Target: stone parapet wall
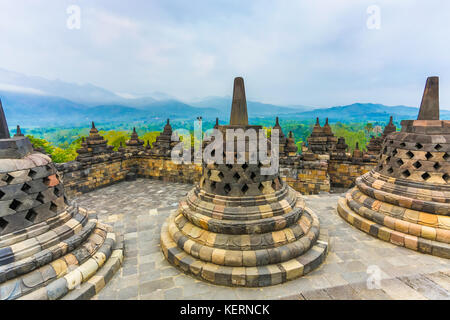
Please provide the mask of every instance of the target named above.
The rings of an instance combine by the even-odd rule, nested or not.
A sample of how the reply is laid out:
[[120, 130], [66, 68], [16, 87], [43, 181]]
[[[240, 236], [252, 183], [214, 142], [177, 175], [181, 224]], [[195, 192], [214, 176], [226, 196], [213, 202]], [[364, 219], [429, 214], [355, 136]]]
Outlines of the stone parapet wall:
[[80, 194], [92, 191], [101, 187], [104, 187], [125, 179], [126, 175], [130, 169], [136, 162], [136, 160], [132, 158], [117, 158], [102, 162], [94, 163], [82, 163], [77, 161], [73, 161], [57, 165], [57, 168], [61, 173], [67, 196], [72, 197], [76, 196]]
[[164, 181], [171, 182], [194, 183], [200, 180], [202, 173], [202, 166], [195, 164], [177, 164], [173, 162], [168, 158], [163, 158], [149, 157], [139, 157], [135, 160], [138, 165], [138, 176], [143, 177], [157, 179]]
[[348, 189], [354, 186], [356, 178], [374, 169], [377, 163], [370, 161], [369, 162], [361, 161], [330, 160], [328, 164], [328, 172], [331, 186], [333, 187], [344, 188]]
[[330, 192], [330, 180], [327, 172], [328, 168], [328, 161], [320, 160], [315, 161], [300, 161], [298, 165], [282, 165], [280, 168], [280, 175], [284, 181], [285, 181], [293, 188], [303, 194], [317, 194], [320, 192]]
[[72, 197], [125, 180], [128, 173], [136, 168], [138, 177], [151, 178], [171, 182], [193, 183], [199, 181], [202, 171], [201, 165], [191, 164], [175, 164], [169, 159], [165, 158], [124, 154], [124, 157], [105, 158], [101, 161], [89, 162], [85, 162], [73, 161], [56, 165], [57, 169], [61, 173], [67, 196]]
[[[193, 164], [175, 164], [169, 158], [142, 154], [125, 153], [120, 157], [116, 156], [105, 157], [86, 162], [73, 161], [56, 165], [62, 177], [67, 196], [72, 197], [125, 180], [129, 172], [135, 170], [137, 177], [151, 178], [169, 182], [194, 183], [200, 180], [202, 169], [201, 165]], [[293, 188], [303, 194], [317, 194], [321, 192], [330, 192], [331, 187], [348, 188], [354, 186], [356, 178], [373, 169], [377, 163], [370, 161], [360, 161], [319, 159], [308, 161], [296, 157], [295, 160], [289, 161], [283, 160], [280, 164], [280, 176]]]

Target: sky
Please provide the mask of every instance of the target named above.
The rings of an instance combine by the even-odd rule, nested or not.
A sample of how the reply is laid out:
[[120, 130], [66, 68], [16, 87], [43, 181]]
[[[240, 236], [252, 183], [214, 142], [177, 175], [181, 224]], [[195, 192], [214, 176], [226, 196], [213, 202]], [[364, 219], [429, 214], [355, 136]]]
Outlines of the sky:
[[[318, 0], [314, 1], [304, 0], [157, 0], [0, 0], [0, 68], [31, 75], [77, 83], [91, 83], [128, 97], [142, 96], [155, 91], [165, 92], [186, 102], [208, 96], [231, 96], [233, 77], [244, 76], [248, 99], [275, 104], [327, 107], [362, 102], [382, 103], [388, 105], [419, 106], [427, 76], [440, 76], [440, 106], [450, 110], [450, 43], [448, 33], [450, 29], [450, 1], [424, 0], [370, 0]], [[67, 28], [68, 20], [74, 16], [67, 10], [75, 5], [80, 9], [79, 28]]]

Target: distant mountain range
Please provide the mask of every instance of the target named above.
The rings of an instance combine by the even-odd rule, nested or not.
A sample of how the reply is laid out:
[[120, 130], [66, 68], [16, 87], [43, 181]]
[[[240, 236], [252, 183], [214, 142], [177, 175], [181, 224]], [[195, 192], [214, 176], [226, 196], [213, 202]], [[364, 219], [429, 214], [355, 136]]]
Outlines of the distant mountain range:
[[[322, 109], [315, 109], [311, 111], [296, 113], [291, 116], [297, 119], [309, 119], [317, 117], [322, 118], [329, 118], [329, 121], [333, 122], [342, 121], [346, 122], [377, 121], [386, 121], [392, 115], [395, 120], [412, 119], [416, 119], [419, 111], [417, 107], [399, 106], [386, 106], [381, 104], [365, 103], [354, 103], [354, 104], [343, 106], [339, 106]], [[440, 109], [440, 119], [450, 119], [450, 111]]]
[[[0, 97], [10, 126], [20, 125], [36, 127], [43, 126], [56, 126], [67, 125], [82, 126], [91, 121], [102, 122], [122, 122], [145, 121], [164, 118], [187, 120], [201, 116], [206, 119], [213, 119], [218, 116], [222, 121], [228, 121], [232, 97], [209, 97], [190, 102], [182, 102], [165, 93], [155, 92], [145, 97], [134, 98], [126, 94], [117, 94], [102, 88], [89, 84], [81, 85], [69, 83], [57, 80], [49, 80], [39, 77], [31, 77], [18, 73], [0, 69]], [[316, 117], [324, 118], [328, 117], [331, 122], [387, 121], [389, 115], [393, 115], [395, 120], [408, 119], [416, 119], [418, 112], [418, 108], [403, 106], [395, 106], [391, 107], [380, 104], [364, 103], [356, 103], [351, 105], [326, 108], [317, 108], [305, 106], [281, 106], [248, 100], [248, 114], [252, 118], [273, 118], [278, 115], [281, 119], [306, 120], [312, 120]], [[450, 119], [450, 111], [441, 110], [441, 119]]]

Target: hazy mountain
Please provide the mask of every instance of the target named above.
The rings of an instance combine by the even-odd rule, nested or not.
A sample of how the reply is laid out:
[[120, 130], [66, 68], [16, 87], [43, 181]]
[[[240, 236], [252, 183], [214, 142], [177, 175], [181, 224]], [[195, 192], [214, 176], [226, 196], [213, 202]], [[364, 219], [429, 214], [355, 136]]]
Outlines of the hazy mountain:
[[[387, 121], [392, 114], [395, 120], [412, 119], [416, 119], [418, 114], [419, 109], [414, 107], [400, 106], [386, 106], [381, 104], [363, 103], [355, 103], [350, 105], [319, 109], [298, 113], [291, 115], [296, 119], [309, 119], [317, 117], [322, 118], [328, 117], [331, 122], [341, 121], [348, 122], [375, 121]], [[450, 119], [450, 111], [441, 109], [441, 119]]]
[[[287, 114], [299, 112], [313, 109], [312, 107], [300, 106], [279, 106], [271, 104], [267, 104], [248, 100], [247, 103], [248, 111], [249, 115], [256, 116], [265, 116], [277, 114]], [[232, 101], [232, 97], [208, 97], [203, 99], [192, 102], [190, 104], [196, 107], [204, 108], [208, 107], [227, 112], [227, 115], [230, 110]]]
[[[210, 97], [202, 98], [187, 103], [174, 99], [170, 95], [160, 92], [154, 92], [144, 97], [135, 98], [131, 95], [123, 93], [117, 94], [102, 88], [89, 84], [82, 85], [64, 82], [59, 80], [48, 80], [41, 77], [28, 76], [18, 73], [0, 69], [0, 95], [10, 127], [19, 124], [26, 126], [48, 126], [71, 125], [88, 123], [92, 120], [99, 122], [106, 121], [119, 121], [124, 122], [137, 120], [148, 121], [157, 118], [168, 118], [189, 120], [201, 116], [206, 119], [213, 119], [218, 116], [223, 122], [228, 120], [232, 100], [231, 96], [225, 97]], [[257, 102], [249, 100], [247, 102], [249, 117], [254, 118], [273, 118], [277, 116], [287, 119], [312, 120], [316, 117], [324, 118], [328, 117], [331, 122], [387, 121], [391, 114], [396, 121], [403, 119], [416, 119], [418, 112], [418, 108], [403, 106], [395, 106], [391, 107], [380, 104], [364, 103], [357, 103], [350, 105], [315, 109], [305, 106], [282, 106]], [[441, 109], [441, 119], [450, 119], [450, 111]]]
[[0, 88], [4, 85], [14, 85], [19, 87], [30, 88], [38, 90], [43, 94], [51, 96], [56, 96], [84, 104], [112, 103], [123, 99], [114, 93], [102, 88], [89, 84], [78, 84], [70, 83], [59, 80], [49, 80], [41, 77], [33, 76], [29, 76], [19, 73], [2, 69], [0, 69]]
[[69, 120], [76, 121], [81, 121], [88, 109], [86, 106], [59, 97], [47, 96], [14, 92], [8, 92], [0, 91], [0, 97], [9, 126], [15, 126], [16, 124], [34, 126], [57, 124], [63, 124]]

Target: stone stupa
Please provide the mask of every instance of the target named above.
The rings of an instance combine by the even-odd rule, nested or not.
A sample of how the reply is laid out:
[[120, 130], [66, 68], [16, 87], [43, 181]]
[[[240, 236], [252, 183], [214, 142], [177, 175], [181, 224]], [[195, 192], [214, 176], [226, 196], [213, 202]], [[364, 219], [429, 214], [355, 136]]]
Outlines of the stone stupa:
[[337, 202], [340, 216], [359, 229], [377, 238], [424, 253], [450, 258], [450, 120], [439, 120], [438, 77], [429, 77], [427, 80], [417, 120], [402, 120], [401, 131], [396, 133], [393, 127], [392, 132], [386, 135], [377, 168], [356, 179], [356, 186]]
[[23, 299], [51, 300], [60, 299], [87, 299], [99, 292], [120, 266], [122, 259], [121, 241], [116, 241], [116, 235], [109, 226], [98, 223], [96, 216], [77, 206], [75, 202], [69, 203], [66, 198], [63, 185], [50, 157], [41, 153], [34, 151], [29, 139], [21, 134], [19, 127], [16, 135], [11, 139], [4, 113], [0, 101], [0, 300]]
[[[319, 220], [313, 212], [307, 208], [300, 194], [288, 186], [279, 176], [279, 171], [271, 175], [261, 175], [263, 164], [258, 160], [256, 164], [250, 162], [246, 155], [244, 163], [222, 164], [203, 162], [203, 175], [198, 183], [180, 203], [177, 211], [171, 214], [162, 227], [161, 236], [161, 248], [168, 261], [183, 271], [196, 277], [218, 285], [256, 287], [275, 285], [301, 276], [318, 267], [325, 259], [328, 245], [326, 237], [320, 234]], [[249, 125], [243, 78], [236, 78], [234, 82], [233, 98], [230, 124], [217, 127], [225, 136], [224, 146], [227, 141], [226, 129], [258, 129], [262, 127]], [[224, 148], [224, 158], [228, 151]]]

